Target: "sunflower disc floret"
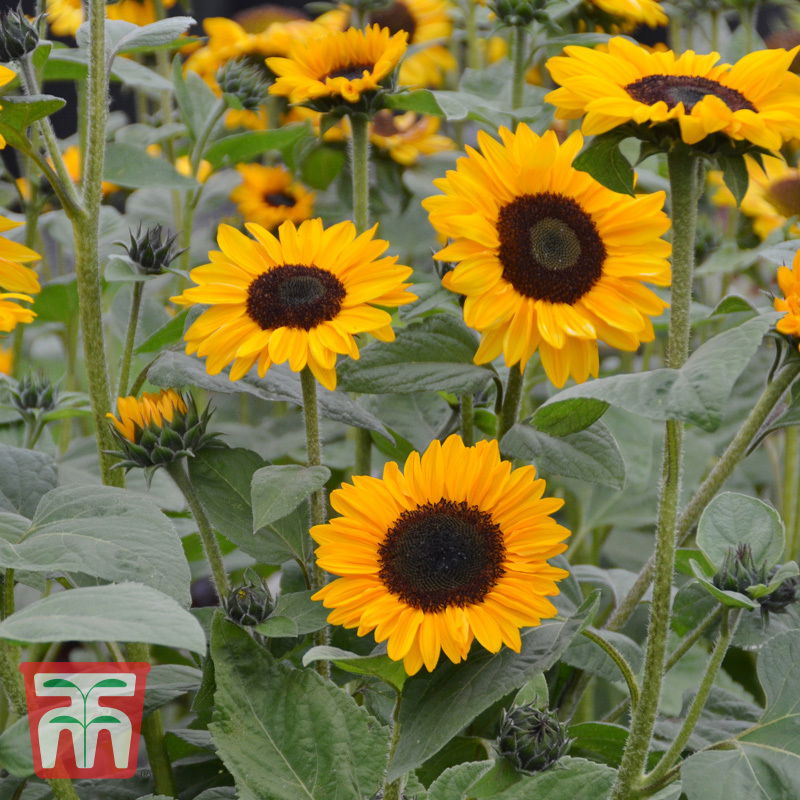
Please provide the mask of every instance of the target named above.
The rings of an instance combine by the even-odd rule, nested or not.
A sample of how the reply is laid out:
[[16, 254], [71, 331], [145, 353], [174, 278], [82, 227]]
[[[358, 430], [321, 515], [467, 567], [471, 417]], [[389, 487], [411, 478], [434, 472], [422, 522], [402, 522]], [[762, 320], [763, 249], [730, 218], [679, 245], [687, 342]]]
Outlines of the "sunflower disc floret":
[[553, 131], [540, 137], [523, 124], [514, 132], [500, 128], [501, 143], [482, 132], [477, 135], [481, 153], [468, 146], [468, 156], [458, 160], [456, 169], [433, 183], [445, 193], [422, 201], [436, 230], [453, 241], [435, 256], [457, 265], [443, 276], [442, 284], [451, 291], [465, 295], [464, 314], [466, 323], [483, 334], [475, 363], [488, 363], [503, 353], [507, 365], [524, 367], [537, 350], [547, 375], [556, 386], [562, 386], [571, 375], [578, 383], [598, 374], [598, 339], [629, 352], [655, 337], [651, 317], [660, 314], [668, 305], [644, 284], [670, 285], [669, 243], [661, 238], [670, 226], [663, 209], [664, 192], [632, 197], [611, 191], [571, 165], [584, 140], [575, 132], [561, 145]]
[[357, 629], [359, 636], [372, 632], [378, 642], [386, 641], [389, 658], [403, 661], [407, 673], [414, 674], [424, 665], [433, 671], [442, 651], [455, 663], [466, 658], [474, 639], [494, 653], [505, 645], [518, 652], [521, 646], [520, 627], [534, 626], [557, 613], [548, 597], [559, 593], [556, 583], [569, 573], [546, 562], [566, 549], [567, 530], [549, 516], [563, 505], [563, 500], [543, 497], [545, 485], [531, 465], [515, 469], [500, 457], [497, 441], [482, 441], [469, 448], [454, 434], [443, 443], [434, 440], [423, 455], [413, 451], [402, 470], [393, 461], [385, 465], [382, 479], [360, 475], [331, 494], [331, 505], [341, 515], [310, 530], [318, 546], [316, 553], [320, 568], [340, 577], [312, 596], [331, 609], [329, 623]]

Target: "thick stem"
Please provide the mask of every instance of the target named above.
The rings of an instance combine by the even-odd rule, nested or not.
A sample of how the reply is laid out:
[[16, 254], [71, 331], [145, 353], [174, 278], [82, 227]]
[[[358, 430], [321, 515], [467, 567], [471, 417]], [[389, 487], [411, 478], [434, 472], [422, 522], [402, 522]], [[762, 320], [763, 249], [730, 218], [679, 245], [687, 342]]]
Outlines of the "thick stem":
[[[387, 766], [390, 764], [400, 740], [399, 708], [400, 702], [400, 694], [396, 700], [393, 716], [391, 736], [388, 751]], [[384, 781], [383, 792], [383, 800], [402, 800], [406, 779], [404, 775], [392, 781]]]
[[501, 442], [503, 437], [516, 422], [520, 406], [523, 382], [523, 373], [518, 363], [510, 368], [498, 429], [497, 439]]
[[481, 69], [481, 58], [478, 35], [476, 15], [478, 4], [475, 0], [467, 0], [465, 13], [466, 17], [467, 66], [469, 69]]
[[472, 393], [464, 393], [460, 399], [461, 425], [463, 442], [466, 446], [470, 446], [474, 444], [475, 440], [474, 410], [474, 401]]
[[[667, 420], [665, 428], [661, 491], [658, 513], [653, 590], [645, 652], [640, 701], [633, 713], [631, 728], [610, 800], [628, 800], [634, 796], [641, 779], [657, 714], [665, 664], [667, 640], [670, 628], [671, 603], [682, 459], [683, 423], [677, 420]], [[688, 357], [690, 332], [690, 311], [695, 245], [698, 187], [698, 159], [684, 146], [676, 146], [668, 155], [671, 195], [673, 230], [672, 288], [670, 325], [666, 349], [666, 366], [679, 369]]]
[[[677, 522], [677, 544], [681, 544], [687, 539], [704, 508], [721, 487], [744, 456], [766, 420], [786, 391], [800, 373], [800, 363], [791, 362], [775, 376], [773, 382], [769, 383], [717, 463], [692, 497]], [[630, 617], [651, 583], [655, 561], [652, 556], [642, 568], [634, 584], [609, 621], [606, 627], [611, 630], [620, 630]]]
[[122, 362], [120, 370], [118, 389], [118, 397], [124, 397], [127, 393], [132, 355], [138, 323], [144, 286], [143, 281], [135, 281], [133, 286], [130, 312], [127, 331], [122, 357]]
[[362, 428], [355, 428], [355, 452], [354, 475], [371, 475], [371, 465], [372, 439], [370, 431]]
[[734, 634], [742, 611], [737, 611], [730, 620], [730, 611], [726, 608], [723, 612], [722, 619], [721, 632], [712, 652], [696, 694], [693, 699], [681, 728], [673, 742], [654, 768], [644, 779], [648, 783], [657, 781], [666, 774], [674, 762], [680, 755], [692, 734], [710, 693], [712, 687]]
[[186, 471], [183, 460], [173, 461], [166, 469], [182, 493], [188, 504], [197, 525], [205, 553], [211, 569], [213, 581], [218, 598], [220, 602], [224, 601], [230, 591], [230, 586], [224, 565], [221, 551], [211, 525]]
[[526, 46], [527, 32], [527, 28], [523, 25], [517, 25], [513, 27], [512, 40], [512, 57], [513, 67], [512, 90], [512, 109], [516, 109], [522, 107], [527, 61], [527, 50]]
[[[172, 772], [171, 763], [168, 756], [164, 739], [164, 728], [160, 710], [156, 709], [142, 719], [141, 732], [145, 742], [150, 766], [153, 776], [155, 792], [170, 797], [178, 796]], [[150, 650], [149, 645], [141, 643], [128, 643], [127, 648], [128, 656], [131, 661], [150, 662]]]

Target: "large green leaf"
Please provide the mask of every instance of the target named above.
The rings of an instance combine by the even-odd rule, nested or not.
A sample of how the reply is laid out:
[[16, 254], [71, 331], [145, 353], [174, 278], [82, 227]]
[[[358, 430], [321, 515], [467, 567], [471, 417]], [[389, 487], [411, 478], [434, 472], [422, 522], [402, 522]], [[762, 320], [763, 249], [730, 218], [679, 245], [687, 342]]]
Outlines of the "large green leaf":
[[311, 595], [315, 592], [310, 591], [294, 592], [280, 595], [273, 611], [269, 618], [254, 628], [258, 632], [269, 637], [294, 637], [319, 630], [325, 626], [329, 611], [319, 602], [311, 601]]
[[470, 796], [469, 789], [485, 774], [492, 768], [493, 762], [489, 761], [476, 761], [458, 764], [445, 770], [429, 787], [428, 800], [467, 800]]
[[720, 568], [730, 548], [736, 549], [739, 545], [746, 544], [750, 546], [756, 565], [766, 563], [770, 567], [777, 563], [783, 552], [785, 539], [783, 522], [775, 509], [758, 499], [737, 493], [725, 492], [715, 497], [704, 510], [698, 524], [697, 545], [714, 566]]
[[607, 797], [616, 776], [616, 770], [605, 765], [579, 758], [564, 757], [556, 765], [537, 775], [524, 777], [508, 789], [493, 796], [493, 800], [579, 800], [602, 800]]
[[3, 97], [0, 103], [0, 135], [4, 136], [10, 144], [28, 151], [30, 144], [26, 129], [36, 121], [51, 115], [63, 107], [66, 101], [61, 98], [49, 95], [32, 95], [23, 97]]
[[[233, 383], [225, 374], [211, 376], [206, 372], [203, 362], [179, 353], [169, 351], [161, 354], [148, 371], [148, 379], [157, 386], [172, 387], [189, 385], [226, 394], [245, 392], [269, 401], [284, 401], [302, 407], [302, 393], [299, 378], [282, 365], [271, 367], [263, 379], [255, 377], [253, 372]], [[318, 396], [321, 416], [350, 425], [376, 431], [388, 437], [389, 433], [379, 419], [367, 411], [343, 392], [332, 392], [318, 386]]]
[[224, 763], [234, 777], [241, 800], [362, 800], [373, 795], [381, 782], [388, 738], [386, 730], [345, 692], [310, 669], [297, 669], [286, 663], [278, 663], [245, 632], [218, 616], [214, 621], [211, 648], [215, 666], [216, 687], [214, 721], [209, 727]]
[[396, 393], [411, 394], [428, 390], [444, 390], [456, 393], [475, 392], [481, 389], [491, 377], [491, 371], [473, 364], [473, 357], [478, 345], [477, 337], [457, 318], [447, 313], [424, 318], [399, 331], [395, 342], [376, 342], [363, 349], [360, 360], [345, 360], [338, 368], [339, 380], [342, 388], [351, 391], [372, 394]]
[[197, 182], [192, 178], [179, 174], [169, 162], [164, 159], [151, 156], [143, 150], [134, 146], [117, 142], [107, 144], [103, 176], [104, 180], [129, 188], [140, 188], [154, 186], [181, 190], [197, 188]]
[[190, 571], [180, 540], [172, 523], [149, 498], [121, 489], [96, 485], [59, 487], [42, 498], [27, 530], [14, 542], [0, 538], [0, 567], [37, 572], [79, 573], [110, 581], [138, 581], [170, 595], [185, 606], [189, 604]]
[[207, 125], [218, 104], [218, 99], [212, 90], [196, 72], [189, 72], [184, 75], [182, 59], [177, 55], [172, 62], [172, 79], [175, 95], [182, 118], [195, 141]]
[[298, 465], [270, 465], [259, 469], [253, 474], [251, 485], [253, 516], [253, 529], [257, 530], [286, 516], [301, 504], [303, 500], [311, 494], [323, 488], [330, 475], [330, 470], [325, 466], [305, 467]]
[[620, 150], [620, 144], [623, 139], [627, 138], [628, 134], [620, 134], [612, 131], [602, 135], [595, 136], [591, 142], [576, 158], [573, 165], [575, 169], [587, 172], [604, 185], [616, 192], [634, 195], [634, 174], [632, 165]]
[[760, 721], [743, 732], [727, 740], [723, 748], [699, 752], [687, 759], [681, 769], [682, 789], [689, 800], [792, 800], [800, 796], [800, 672], [795, 668], [800, 661], [800, 630], [791, 630], [779, 634], [768, 640], [760, 652], [757, 666], [758, 676], [766, 696], [766, 707]]
[[421, 673], [406, 681], [400, 705], [401, 737], [389, 766], [389, 777], [393, 779], [418, 766], [434, 754], [480, 713], [509, 692], [522, 686], [534, 675], [553, 666], [582, 627], [590, 622], [598, 602], [599, 594], [594, 592], [568, 621], [545, 620], [537, 627], [525, 629], [522, 633], [522, 647], [518, 654], [506, 648], [493, 655], [476, 646], [465, 663], [455, 664], [443, 660], [432, 674]]
[[229, 163], [234, 164], [252, 159], [266, 152], [277, 150], [282, 152], [292, 149], [303, 139], [311, 135], [311, 128], [306, 124], [285, 126], [279, 129], [268, 131], [252, 131], [230, 135], [217, 140], [206, 151], [204, 156], [216, 169]]
[[335, 647], [327, 646], [316, 646], [307, 651], [302, 658], [304, 667], [316, 661], [325, 660], [330, 661], [341, 669], [357, 674], [376, 676], [390, 684], [398, 691], [402, 690], [407, 677], [402, 661], [393, 661], [384, 653], [375, 653], [367, 655], [361, 655]]
[[57, 467], [52, 457], [48, 454], [37, 451], [18, 448], [0, 444], [0, 510], [14, 512], [28, 518], [32, 517], [41, 498], [57, 485]]
[[5, 770], [12, 775], [19, 777], [28, 777], [34, 773], [28, 717], [24, 715], [0, 734], [0, 770]]
[[622, 374], [591, 381], [568, 388], [548, 400], [532, 417], [537, 428], [549, 432], [555, 429], [561, 434], [580, 430], [599, 417], [610, 404], [647, 418], [656, 420], [677, 419], [694, 424], [707, 431], [714, 431], [719, 425], [734, 384], [760, 346], [763, 336], [774, 324], [777, 315], [770, 312], [748, 320], [737, 327], [722, 332], [699, 347], [680, 370], [664, 368], [636, 374]]
[[192, 17], [184, 16], [174, 16], [141, 26], [133, 25], [120, 36], [116, 37], [110, 49], [113, 54], [129, 52], [145, 52], [170, 44], [180, 37], [195, 21]]
[[614, 437], [605, 425], [598, 421], [589, 428], [563, 437], [554, 436], [523, 424], [515, 424], [502, 439], [501, 448], [505, 454], [533, 463], [544, 476], [553, 474], [577, 479], [590, 483], [605, 485], [617, 489], [622, 489], [625, 482], [625, 464]]
[[0, 623], [0, 638], [20, 642], [109, 641], [142, 642], [189, 650], [201, 654], [205, 652], [205, 636], [198, 620], [170, 597], [150, 587], [135, 583], [121, 583], [105, 586], [73, 589], [48, 596], [14, 613]]

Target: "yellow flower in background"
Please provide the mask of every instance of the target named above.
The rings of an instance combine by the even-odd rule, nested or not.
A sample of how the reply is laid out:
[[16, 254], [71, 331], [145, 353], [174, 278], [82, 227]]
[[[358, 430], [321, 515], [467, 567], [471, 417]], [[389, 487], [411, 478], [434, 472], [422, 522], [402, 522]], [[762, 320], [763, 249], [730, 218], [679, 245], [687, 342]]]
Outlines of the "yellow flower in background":
[[172, 422], [176, 412], [187, 413], [187, 406], [180, 394], [173, 389], [166, 389], [156, 393], [143, 393], [140, 398], [134, 396], [122, 397], [117, 398], [117, 417], [110, 412], [106, 414], [122, 437], [131, 442], [136, 443], [142, 429], [151, 425], [161, 428], [165, 422]]
[[457, 168], [433, 183], [444, 193], [423, 200], [433, 228], [453, 241], [435, 256], [457, 264], [441, 281], [447, 289], [466, 296], [463, 315], [467, 324], [483, 334], [475, 363], [489, 363], [503, 353], [507, 366], [519, 365], [522, 370], [537, 349], [548, 378], [560, 388], [571, 375], [578, 383], [598, 374], [598, 339], [628, 352], [655, 337], [650, 317], [660, 314], [667, 304], [643, 284], [670, 285], [670, 244], [661, 238], [671, 224], [662, 210], [665, 192], [632, 197], [611, 191], [587, 174], [571, 166], [584, 141], [577, 131], [560, 144], [554, 131], [538, 136], [521, 123], [515, 133], [500, 127], [500, 143], [484, 132], [477, 133], [481, 152], [467, 146], [468, 156], [458, 159]]
[[667, 24], [668, 18], [658, 0], [588, 0], [589, 4], [594, 6], [609, 15], [623, 20], [633, 26], [641, 24], [653, 27]]
[[[79, 147], [72, 144], [64, 150], [62, 154], [62, 159], [69, 175], [73, 182], [78, 183], [81, 179], [82, 174], [81, 155]], [[106, 181], [102, 181], [101, 189], [104, 196], [118, 190], [119, 186]]]
[[569, 573], [546, 562], [565, 550], [569, 531], [550, 518], [564, 500], [543, 497], [545, 485], [531, 465], [512, 470], [512, 463], [501, 459], [497, 441], [481, 441], [469, 448], [454, 434], [443, 443], [434, 440], [424, 454], [410, 453], [402, 472], [395, 462], [386, 463], [382, 479], [361, 475], [331, 493], [331, 504], [340, 516], [310, 530], [317, 544], [317, 562], [321, 568], [339, 577], [312, 596], [332, 610], [328, 623], [356, 629], [360, 636], [373, 632], [378, 643], [386, 640], [389, 658], [403, 661], [406, 672], [413, 675], [424, 665], [431, 672], [435, 667], [442, 651], [455, 664], [466, 658], [474, 638], [491, 653], [505, 645], [518, 653], [521, 647], [520, 628], [534, 626], [557, 613], [548, 596], [560, 594], [556, 583]]
[[294, 180], [290, 172], [282, 166], [270, 167], [257, 164], [241, 164], [236, 167], [244, 182], [232, 191], [231, 198], [245, 221], [254, 222], [271, 230], [286, 220], [298, 223], [311, 217], [313, 213], [314, 193], [308, 190], [300, 183]]
[[378, 148], [384, 151], [395, 161], [405, 166], [413, 165], [422, 156], [456, 149], [453, 140], [438, 133], [441, 123], [438, 117], [418, 114], [411, 112], [394, 113], [390, 110], [384, 108], [375, 115], [370, 125], [370, 140]]
[[800, 134], [800, 77], [787, 70], [798, 50], [763, 50], [747, 54], [733, 66], [719, 62], [719, 53], [701, 55], [688, 51], [679, 56], [671, 51], [652, 52], [620, 36], [608, 41], [607, 52], [576, 46], [565, 47], [565, 56], [552, 57], [545, 64], [559, 87], [544, 98], [557, 107], [556, 118], [573, 119], [584, 116], [582, 130], [586, 135], [603, 133], [628, 122], [650, 126], [676, 119], [684, 143], [694, 144], [715, 133], [722, 133], [734, 140], [744, 140], [771, 150], [778, 150], [784, 141]]
[[[81, 0], [46, 0], [46, 8], [48, 23], [53, 33], [59, 36], [74, 36], [77, 30], [84, 21], [84, 17]], [[157, 17], [153, 0], [119, 0], [119, 2], [106, 5], [106, 18], [113, 20], [124, 20], [140, 26], [146, 25], [156, 21]], [[176, 0], [163, 0], [164, 8], [170, 8], [175, 5]]]
[[[27, 294], [34, 294], [39, 292], [41, 288], [36, 272], [25, 264], [40, 260], [41, 256], [31, 249], [22, 244], [0, 236], [0, 288], [12, 292], [21, 292]], [[0, 233], [19, 227], [24, 223], [15, 222], [0, 215]]]
[[777, 276], [778, 284], [785, 298], [774, 298], [774, 307], [776, 311], [785, 312], [784, 316], [776, 322], [776, 329], [780, 332], [800, 339], [800, 249], [795, 255], [792, 267], [783, 266], [778, 269]]
[[344, 32], [335, 32], [314, 41], [313, 48], [299, 42], [293, 45], [288, 58], [268, 58], [267, 65], [278, 76], [269, 93], [288, 97], [293, 104], [324, 98], [354, 103], [365, 93], [376, 91], [395, 68], [407, 47], [407, 32], [401, 31], [393, 35], [388, 29], [374, 25], [363, 30], [351, 28]]
[[0, 374], [11, 375], [13, 371], [14, 357], [13, 347], [6, 348], [0, 347]]
[[[0, 87], [4, 86], [12, 81], [16, 77], [16, 73], [12, 70], [4, 66], [0, 65]], [[6, 139], [0, 134], [0, 150], [6, 147]], [[2, 105], [0, 105], [0, 118], [2, 115]]]
[[[741, 212], [752, 219], [753, 229], [759, 238], [764, 239], [773, 231], [781, 227], [791, 217], [800, 216], [800, 169], [788, 165], [782, 158], [767, 155], [762, 157], [764, 170], [754, 160], [746, 156], [746, 161], [749, 178], [748, 188], [742, 200], [740, 207]], [[722, 173], [716, 171], [708, 174], [709, 182], [718, 188], [711, 200], [717, 205], [725, 207], [736, 207], [736, 201], [732, 194], [723, 183]], [[800, 226], [794, 224], [791, 230], [793, 234], [800, 234]]]
[[412, 269], [396, 263], [396, 257], [381, 257], [389, 243], [373, 237], [378, 225], [357, 237], [354, 224], [348, 220], [324, 229], [321, 219], [311, 219], [296, 226], [288, 220], [280, 226], [277, 237], [255, 222], [245, 225], [253, 239], [225, 224], [218, 229], [219, 250], [208, 253], [212, 263], [193, 269], [190, 276], [198, 285], [171, 299], [178, 304], [211, 304], [185, 332], [186, 352], [206, 358], [206, 370], [214, 375], [231, 363], [230, 380], [241, 378], [257, 363], [262, 378], [273, 363], [287, 362], [295, 373], [308, 366], [319, 382], [332, 391], [336, 385], [336, 360], [338, 354], [360, 357], [355, 335], [366, 332], [386, 342], [394, 339], [390, 314], [381, 307], [397, 307], [417, 299], [407, 289]]
[[205, 159], [201, 159], [197, 171], [197, 175], [193, 175], [191, 159], [187, 154], [176, 158], [175, 163], [175, 169], [178, 173], [188, 177], [194, 177], [200, 183], [205, 183], [213, 171], [213, 167], [211, 163]]
[[36, 315], [32, 310], [14, 301], [21, 301], [29, 303], [33, 303], [33, 298], [27, 295], [19, 293], [4, 293], [0, 292], [0, 332], [8, 333], [14, 330], [19, 323], [31, 323]]

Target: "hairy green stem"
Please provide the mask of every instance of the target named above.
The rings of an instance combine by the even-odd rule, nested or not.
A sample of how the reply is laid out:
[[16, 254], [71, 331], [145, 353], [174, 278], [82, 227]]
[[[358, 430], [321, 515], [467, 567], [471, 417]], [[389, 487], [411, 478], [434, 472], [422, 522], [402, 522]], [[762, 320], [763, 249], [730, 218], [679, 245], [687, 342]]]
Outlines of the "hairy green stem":
[[796, 524], [796, 503], [798, 492], [798, 475], [800, 463], [800, 430], [795, 425], [786, 429], [784, 441], [784, 454], [783, 477], [781, 492], [781, 500], [782, 514], [787, 534], [786, 541], [786, 556], [789, 560], [795, 558], [796, 543], [794, 539]]
[[9, 568], [4, 571], [2, 589], [2, 615], [0, 619], [6, 619], [14, 613], [15, 607], [15, 597], [14, 593], [15, 585], [15, 573], [14, 569]]
[[[178, 796], [172, 772], [171, 763], [168, 756], [164, 739], [164, 728], [160, 710], [156, 710], [142, 718], [141, 732], [144, 739], [150, 766], [153, 776], [155, 793], [171, 797]], [[147, 662], [151, 661], [149, 645], [142, 643], [129, 643], [126, 648], [130, 661]]]
[[372, 451], [372, 441], [371, 432], [362, 428], [356, 428], [354, 432], [355, 436], [355, 458], [353, 475], [371, 475], [372, 461], [371, 457]]
[[[630, 732], [611, 794], [611, 800], [629, 800], [634, 797], [642, 775], [656, 718], [664, 671], [667, 641], [670, 628], [671, 602], [683, 448], [683, 422], [667, 419], [664, 440], [661, 489], [658, 512], [653, 589], [645, 651], [640, 700], [633, 712]], [[695, 245], [698, 191], [698, 158], [682, 145], [677, 145], [668, 153], [673, 230], [672, 282], [670, 324], [666, 348], [666, 367], [679, 369], [688, 357], [690, 333], [690, 312]]]
[[511, 54], [513, 67], [512, 90], [512, 109], [516, 109], [522, 107], [527, 61], [527, 50], [526, 46], [527, 36], [527, 28], [523, 25], [515, 25], [512, 30], [512, 50]]
[[230, 591], [230, 586], [218, 542], [199, 497], [195, 491], [184, 465], [183, 459], [174, 461], [168, 465], [167, 470], [182, 493], [188, 504], [197, 525], [204, 550], [211, 569], [214, 586], [220, 602], [226, 599]]
[[610, 657], [617, 667], [622, 675], [628, 689], [631, 707], [635, 709], [639, 699], [639, 687], [636, 678], [630, 665], [624, 656], [619, 650], [597, 633], [589, 629], [584, 629], [580, 633], [599, 647]]
[[501, 414], [498, 427], [497, 439], [501, 442], [503, 437], [516, 422], [519, 411], [521, 399], [523, 382], [523, 373], [519, 364], [510, 367]]
[[126, 396], [129, 379], [132, 355], [139, 318], [144, 286], [144, 281], [135, 281], [133, 286], [130, 312], [125, 343], [122, 355], [122, 362], [119, 375], [118, 396], [122, 397]]
[[[765, 388], [758, 400], [718, 461], [696, 491], [681, 514], [677, 524], [677, 542], [680, 546], [689, 536], [702, 511], [727, 479], [744, 456], [778, 402], [800, 373], [800, 363], [793, 361], [786, 365]], [[635, 582], [608, 622], [606, 627], [612, 630], [620, 630], [630, 617], [651, 583], [655, 561], [652, 556], [641, 569]]]
[[[387, 767], [391, 762], [400, 740], [399, 708], [400, 702], [400, 695], [398, 694], [395, 705], [393, 715], [391, 736], [389, 744], [387, 763]], [[405, 775], [390, 782], [384, 779], [383, 792], [383, 800], [403, 800], [403, 792], [406, 780]]]
[[467, 392], [460, 396], [460, 403], [462, 438], [465, 445], [470, 446], [475, 443], [474, 404], [473, 393]]
[[713, 649], [697, 691], [691, 703], [679, 732], [670, 746], [653, 769], [643, 780], [647, 783], [657, 781], [666, 774], [674, 762], [680, 755], [692, 734], [710, 693], [712, 687], [734, 634], [741, 614], [740, 610], [735, 611], [731, 620], [730, 610], [726, 607], [722, 614], [722, 621], [720, 635]]

